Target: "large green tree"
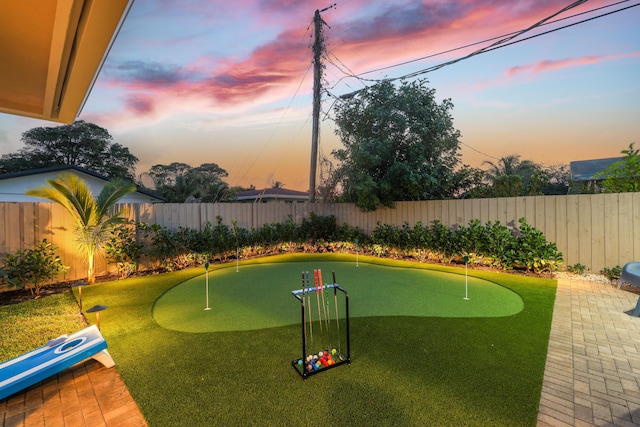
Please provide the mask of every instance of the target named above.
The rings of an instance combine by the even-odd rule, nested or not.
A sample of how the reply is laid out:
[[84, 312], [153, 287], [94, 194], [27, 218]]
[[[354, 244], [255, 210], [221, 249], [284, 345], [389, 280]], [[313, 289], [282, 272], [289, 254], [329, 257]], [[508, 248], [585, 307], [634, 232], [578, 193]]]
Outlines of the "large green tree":
[[207, 202], [216, 202], [229, 200], [232, 193], [227, 184], [222, 180], [229, 175], [226, 171], [215, 163], [206, 163], [194, 168], [185, 163], [174, 162], [168, 165], [157, 164], [150, 168], [149, 175], [153, 181], [156, 191], [170, 202], [181, 203], [188, 201]]
[[601, 185], [605, 192], [611, 193], [634, 192], [640, 191], [640, 150], [634, 148], [634, 143], [631, 143], [627, 149], [620, 152], [625, 155], [620, 161], [612, 163], [607, 169], [595, 175], [596, 178], [604, 178]]
[[25, 146], [17, 152], [4, 155], [0, 158], [0, 173], [15, 172], [30, 169], [61, 165], [72, 165], [82, 167], [110, 178], [123, 178], [133, 182], [135, 178], [135, 166], [138, 160], [127, 148], [114, 142], [112, 137], [107, 130], [95, 124], [79, 120], [69, 125], [53, 127], [37, 127], [24, 132], [21, 139]]
[[62, 206], [68, 211], [75, 221], [75, 233], [79, 248], [84, 254], [88, 264], [87, 277], [87, 283], [95, 283], [95, 271], [94, 266], [95, 256], [104, 246], [110, 236], [110, 232], [118, 225], [126, 221], [121, 210], [111, 214], [111, 209], [118, 200], [124, 196], [135, 191], [136, 187], [133, 183], [120, 179], [113, 180], [105, 185], [97, 198], [94, 197], [88, 185], [76, 175], [63, 172], [57, 179], [47, 179], [48, 186], [28, 190], [25, 194], [47, 199]]
[[357, 95], [336, 105], [336, 133], [340, 138], [344, 148], [334, 150], [332, 154], [340, 163], [335, 172], [341, 178], [342, 200], [354, 203], [363, 210], [370, 211], [382, 206], [393, 207], [396, 201], [454, 198], [466, 185], [470, 175], [467, 166], [460, 167], [459, 140], [460, 132], [454, 128], [451, 112], [453, 105], [449, 98], [438, 103], [435, 98], [435, 89], [429, 88], [425, 79], [412, 82], [402, 81], [398, 87], [389, 81], [384, 81], [363, 90]]

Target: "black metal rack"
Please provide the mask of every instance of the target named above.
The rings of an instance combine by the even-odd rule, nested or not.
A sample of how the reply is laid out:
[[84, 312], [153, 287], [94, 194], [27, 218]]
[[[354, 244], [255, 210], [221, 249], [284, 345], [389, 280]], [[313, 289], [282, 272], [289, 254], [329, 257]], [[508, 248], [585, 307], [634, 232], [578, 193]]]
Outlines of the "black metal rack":
[[[292, 291], [292, 295], [299, 300], [301, 307], [302, 345], [302, 357], [295, 359], [291, 362], [293, 367], [303, 379], [316, 374], [351, 362], [350, 355], [349, 305], [349, 296], [347, 292], [337, 284], [335, 283], [319, 286], [316, 288], [309, 287]], [[312, 364], [307, 360], [310, 356], [307, 352], [307, 340], [306, 336], [307, 321], [305, 297], [309, 300], [311, 294], [330, 290], [332, 289], [337, 302], [337, 292], [340, 291], [344, 294], [345, 313], [346, 355], [329, 348], [320, 350], [313, 355], [317, 355], [321, 352], [329, 352], [332, 357], [333, 363], [316, 365], [317, 363]], [[304, 272], [303, 274], [303, 285], [304, 283]], [[322, 323], [322, 318], [318, 320]], [[338, 336], [339, 341], [342, 337]], [[337, 308], [336, 310], [336, 319], [337, 317]]]

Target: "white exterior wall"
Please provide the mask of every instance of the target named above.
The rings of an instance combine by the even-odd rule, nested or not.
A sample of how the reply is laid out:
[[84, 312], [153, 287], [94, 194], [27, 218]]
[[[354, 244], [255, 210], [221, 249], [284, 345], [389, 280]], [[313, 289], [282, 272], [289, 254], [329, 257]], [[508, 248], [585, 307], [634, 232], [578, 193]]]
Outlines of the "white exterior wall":
[[[81, 177], [87, 184], [95, 197], [99, 194], [107, 182], [90, 175], [71, 170], [72, 171], [55, 171], [34, 175], [30, 175], [0, 180], [0, 202], [46, 202], [47, 200], [35, 197], [25, 195], [26, 190], [47, 186], [46, 179], [55, 179], [62, 173], [72, 173]], [[136, 191], [120, 199], [119, 203], [157, 203], [157, 199]]]

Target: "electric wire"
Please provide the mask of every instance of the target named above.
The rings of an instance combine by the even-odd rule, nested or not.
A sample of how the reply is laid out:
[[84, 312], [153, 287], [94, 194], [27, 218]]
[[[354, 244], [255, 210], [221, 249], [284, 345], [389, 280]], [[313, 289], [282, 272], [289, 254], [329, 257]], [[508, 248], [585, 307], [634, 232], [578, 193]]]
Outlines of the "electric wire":
[[[502, 35], [493, 37], [480, 41], [479, 41], [433, 54], [409, 60], [395, 64], [359, 73], [357, 76], [353, 73], [350, 75], [346, 75], [346, 77], [355, 77], [373, 73], [387, 70], [393, 68], [410, 64], [416, 62], [464, 49], [516, 34], [516, 31]], [[581, 12], [565, 17], [543, 23], [541, 27], [553, 24], [597, 11], [631, 1], [632, 0], [621, 0], [621, 1], [585, 11]]]
[[621, 9], [573, 23], [544, 32], [527, 37], [522, 39], [509, 42], [509, 43], [497, 45], [493, 44], [485, 49], [481, 49], [478, 53], [473, 53], [458, 59], [434, 66], [393, 79], [394, 80], [412, 78], [425, 73], [431, 72], [456, 63], [482, 53], [486, 53], [505, 47], [545, 35], [567, 28], [593, 20], [605, 16], [640, 5], [640, 3]]
[[[260, 151], [254, 158], [253, 162], [249, 166], [242, 175], [235, 179], [234, 180], [234, 185], [238, 186], [240, 182], [245, 179], [248, 174], [262, 156], [265, 150], [270, 143], [276, 131], [278, 130], [290, 108], [298, 94], [311, 68], [312, 64], [310, 61], [300, 80], [298, 85], [287, 106], [283, 112], [277, 125], [275, 126], [265, 142], [262, 146]], [[303, 37], [307, 38], [307, 33], [310, 33], [311, 23], [307, 28]], [[245, 156], [238, 156], [237, 158], [247, 159]], [[239, 165], [238, 169], [242, 169], [243, 167]], [[275, 169], [271, 174], [275, 174]]]
[[[401, 80], [414, 77], [445, 67], [481, 54], [488, 50], [501, 45], [514, 39], [519, 36], [540, 26], [554, 17], [586, 2], [588, 0], [578, 0], [565, 7], [551, 15], [533, 24], [526, 28], [508, 35], [490, 44], [489, 46], [481, 48], [466, 55], [431, 67], [401, 76], [392, 78], [384, 79], [387, 81]], [[381, 80], [375, 79], [371, 81], [379, 81]]]
[[[578, 16], [621, 4], [631, 0], [624, 0], [616, 3], [576, 14], [550, 22], [546, 22], [551, 18], [584, 2], [576, 2], [551, 16], [523, 30], [498, 37], [491, 38], [480, 42], [477, 42], [460, 47], [413, 60], [374, 70], [370, 70], [356, 75], [345, 75], [342, 79], [349, 77], [356, 78], [361, 81], [373, 82], [401, 80], [416, 77], [420, 75], [432, 72], [480, 54], [485, 53], [544, 35], [603, 17], [635, 7], [640, 5], [640, 3], [635, 4], [569, 24], [556, 28], [518, 40], [513, 39], [535, 28]], [[381, 79], [370, 79], [362, 77], [362, 75], [399, 66], [462, 49], [496, 39], [500, 39], [499, 40], [484, 48], [479, 49], [467, 55], [423, 69], [397, 77]], [[359, 90], [340, 96], [343, 98], [351, 97], [361, 91]], [[333, 89], [339, 82], [332, 86]]]
[[[288, 112], [300, 89], [310, 69], [312, 64], [309, 64], [294, 94], [291, 98], [288, 105], [283, 112], [281, 116], [279, 121], [273, 129], [266, 141], [262, 146], [260, 151], [246, 170], [246, 172], [239, 178], [235, 181], [239, 181], [244, 179], [260, 158], [268, 146], [272, 139], [274, 134], [280, 127], [284, 118]], [[275, 174], [275, 168], [274, 170], [271, 175]]]
[[[640, 5], [640, 2], [632, 5], [575, 22], [518, 40], [513, 39], [533, 29], [544, 25], [548, 25], [598, 11], [625, 3], [631, 0], [623, 0], [618, 2], [585, 11], [551, 21], [549, 19], [572, 8], [584, 3], [584, 1], [575, 2], [551, 16], [523, 30], [506, 34], [445, 51], [390, 66], [364, 72], [357, 75], [355, 73], [347, 74], [332, 86], [331, 89], [335, 88], [340, 81], [347, 77], [352, 77], [363, 83], [367, 81], [379, 82], [383, 80], [375, 79], [368, 79], [361, 77], [362, 75], [384, 70], [388, 69], [459, 50], [480, 44], [499, 39], [498, 42], [493, 43], [489, 46], [457, 59], [440, 64], [403, 76], [384, 80], [391, 81], [404, 79], [413, 77], [440, 69], [446, 66], [451, 65], [479, 54], [485, 53], [554, 32], [632, 8]], [[351, 97], [362, 90], [358, 90], [338, 97], [332, 94], [327, 89], [326, 93], [336, 98], [327, 112], [324, 117], [328, 116], [329, 112], [338, 101], [344, 98]], [[490, 158], [499, 160], [499, 158], [482, 152], [463, 142], [461, 144], [478, 153]]]
[[[629, 2], [630, 0], [624, 0], [565, 17], [551, 20], [557, 16], [584, 3], [588, 0], [578, 0], [563, 8], [557, 12], [537, 22], [522, 30], [472, 43], [459, 47], [388, 66], [375, 69], [356, 74], [342, 61], [334, 53], [327, 51], [328, 55], [324, 58], [344, 75], [329, 89], [335, 88], [344, 78], [355, 78], [366, 88], [365, 82], [393, 81], [407, 79], [438, 70], [445, 67], [475, 56], [554, 32], [632, 8], [640, 5], [640, 3], [635, 4], [559, 27], [518, 40], [514, 39], [533, 29], [567, 20], [583, 15]], [[369, 79], [361, 76], [409, 64], [496, 40], [498, 40], [486, 47], [477, 50], [465, 56], [397, 77], [381, 79]], [[334, 95], [325, 89], [325, 93], [335, 99], [323, 115], [326, 119], [336, 102], [343, 98], [353, 96], [364, 89], [359, 89], [353, 92], [340, 96]], [[274, 130], [260, 151], [244, 174], [234, 181], [240, 181], [244, 179], [262, 155], [274, 134]], [[310, 69], [312, 64], [309, 64], [297, 88], [295, 93], [276, 127], [276, 130], [282, 122]], [[486, 154], [466, 144], [461, 143], [470, 149], [490, 158], [498, 159], [497, 157]], [[312, 27], [310, 23], [307, 32]]]

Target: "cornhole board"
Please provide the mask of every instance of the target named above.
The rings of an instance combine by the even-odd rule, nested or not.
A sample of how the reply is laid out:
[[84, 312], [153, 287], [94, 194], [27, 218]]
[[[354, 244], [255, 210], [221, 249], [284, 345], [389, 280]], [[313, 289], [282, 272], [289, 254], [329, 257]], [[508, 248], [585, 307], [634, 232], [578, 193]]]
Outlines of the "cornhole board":
[[[636, 287], [640, 287], [640, 262], [628, 262], [623, 268], [622, 273], [618, 282], [617, 289], [621, 289], [622, 283], [628, 283]], [[636, 317], [640, 317], [640, 296], [634, 310], [632, 316]]]
[[93, 325], [68, 336], [64, 335], [51, 341], [46, 345], [37, 349], [0, 364], [0, 401], [22, 390], [89, 358], [95, 359], [107, 368], [113, 367], [115, 363], [107, 351], [107, 344], [97, 327]]

